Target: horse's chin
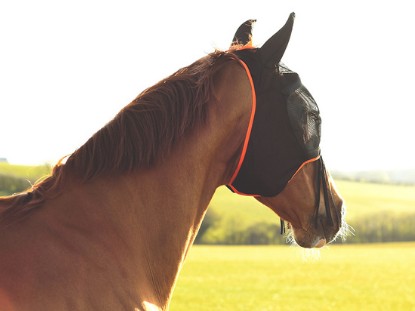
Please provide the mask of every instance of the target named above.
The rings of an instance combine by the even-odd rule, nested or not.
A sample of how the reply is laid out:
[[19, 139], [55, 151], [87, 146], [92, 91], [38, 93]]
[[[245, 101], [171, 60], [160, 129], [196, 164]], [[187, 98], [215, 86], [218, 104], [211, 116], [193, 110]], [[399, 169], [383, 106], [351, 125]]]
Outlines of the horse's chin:
[[292, 230], [292, 236], [296, 243], [300, 246], [304, 248], [320, 248], [326, 245], [327, 244], [327, 240], [324, 234], [319, 234], [321, 233], [306, 230], [302, 228], [296, 228], [292, 226], [291, 228]]

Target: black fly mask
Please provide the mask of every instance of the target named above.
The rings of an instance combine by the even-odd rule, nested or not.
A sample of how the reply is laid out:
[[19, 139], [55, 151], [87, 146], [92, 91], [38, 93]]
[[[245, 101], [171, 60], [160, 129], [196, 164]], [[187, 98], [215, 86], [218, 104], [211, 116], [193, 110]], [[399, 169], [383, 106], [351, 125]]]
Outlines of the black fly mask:
[[248, 129], [243, 150], [236, 170], [228, 186], [233, 192], [244, 195], [271, 197], [279, 194], [298, 171], [307, 163], [314, 161], [319, 161], [316, 210], [317, 215], [320, 198], [320, 186], [323, 186], [326, 205], [326, 213], [330, 219], [329, 202], [331, 194], [327, 186], [327, 179], [324, 164], [320, 155], [320, 149], [321, 121], [318, 106], [309, 92], [302, 83], [297, 73], [293, 72], [280, 62], [289, 41], [294, 20], [294, 13], [292, 13], [285, 25], [260, 48], [251, 48], [251, 30], [254, 20], [250, 20], [240, 26], [234, 37], [233, 44], [242, 46], [234, 52], [244, 67], [250, 80], [253, 94], [253, 103], [251, 120]]

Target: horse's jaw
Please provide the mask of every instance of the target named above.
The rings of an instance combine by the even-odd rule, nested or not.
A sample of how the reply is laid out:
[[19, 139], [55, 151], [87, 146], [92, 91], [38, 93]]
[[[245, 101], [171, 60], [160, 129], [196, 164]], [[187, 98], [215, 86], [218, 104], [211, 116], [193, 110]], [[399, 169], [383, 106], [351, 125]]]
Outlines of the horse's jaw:
[[291, 240], [300, 246], [306, 248], [322, 247], [336, 239], [339, 235], [343, 237], [348, 227], [345, 221], [345, 207], [342, 199], [336, 188], [333, 180], [328, 174], [327, 179], [327, 187], [331, 197], [326, 207], [325, 197], [322, 186], [319, 194], [314, 187], [316, 178], [316, 163], [307, 163], [292, 179], [286, 186], [282, 192], [273, 197], [256, 197], [256, 199], [271, 209], [280, 217], [289, 224]]

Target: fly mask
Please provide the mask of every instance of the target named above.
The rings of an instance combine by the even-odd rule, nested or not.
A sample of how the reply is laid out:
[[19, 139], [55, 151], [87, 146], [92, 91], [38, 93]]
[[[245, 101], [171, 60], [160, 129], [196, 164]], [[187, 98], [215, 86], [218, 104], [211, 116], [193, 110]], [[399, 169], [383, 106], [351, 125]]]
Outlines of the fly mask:
[[321, 121], [317, 104], [309, 92], [302, 83], [297, 73], [290, 70], [280, 62], [290, 38], [295, 14], [292, 13], [285, 25], [260, 48], [253, 48], [249, 45], [250, 41], [250, 29], [253, 19], [242, 25], [235, 35], [234, 42], [245, 45], [235, 52], [250, 79], [252, 91], [255, 95], [253, 103], [251, 123], [248, 128], [245, 140], [245, 144], [237, 167], [228, 185], [233, 192], [244, 195], [272, 197], [281, 192], [289, 181], [304, 164], [320, 159], [320, 129]]

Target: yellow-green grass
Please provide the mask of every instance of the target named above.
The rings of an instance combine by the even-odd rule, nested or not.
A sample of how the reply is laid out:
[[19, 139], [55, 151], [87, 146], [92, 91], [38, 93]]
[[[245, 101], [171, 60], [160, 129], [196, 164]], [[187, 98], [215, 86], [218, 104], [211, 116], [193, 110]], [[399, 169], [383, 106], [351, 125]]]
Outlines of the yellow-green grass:
[[[360, 182], [344, 181], [336, 181], [337, 188], [344, 199], [347, 207], [347, 219], [352, 220], [370, 214], [387, 213], [415, 213], [415, 186], [408, 186], [385, 184], [377, 184]], [[210, 208], [226, 219], [234, 219], [240, 225], [250, 222], [273, 222], [278, 221], [278, 217], [269, 209], [251, 197], [245, 197], [234, 194], [224, 187], [220, 187], [216, 192], [210, 204]]]
[[347, 206], [349, 219], [351, 220], [367, 214], [384, 213], [394, 213], [398, 214], [405, 213], [415, 213], [415, 186], [396, 185], [386, 184], [379, 184], [345, 181], [337, 181], [338, 188], [340, 192], [345, 199]]
[[[360, 182], [340, 181], [336, 181], [339, 190], [345, 200], [347, 207], [347, 218], [350, 220], [369, 214], [380, 213], [415, 213], [415, 186], [405, 186], [385, 184], [375, 184]], [[220, 187], [211, 201], [210, 208], [214, 211], [221, 215], [222, 218], [236, 221], [240, 226], [247, 223], [264, 222], [275, 222], [279, 219], [274, 213], [251, 197], [245, 197], [234, 194], [224, 187]], [[0, 175], [10, 175], [27, 179], [32, 183], [39, 178], [49, 174], [51, 170], [50, 166], [46, 165], [36, 166], [14, 165], [6, 163], [0, 163]]]
[[[415, 243], [398, 243], [394, 244], [333, 245], [321, 250], [320, 260], [305, 260], [306, 254], [299, 247], [281, 246], [192, 246], [178, 281], [171, 307], [171, 311], [190, 310], [313, 310], [415, 310]], [[400, 186], [341, 181], [337, 181], [338, 188], [347, 203], [349, 220], [372, 214], [415, 213], [415, 186]], [[228, 189], [222, 187], [217, 190], [209, 208], [218, 213], [223, 221], [231, 221], [236, 226], [244, 226], [253, 223], [267, 222], [272, 223], [278, 222], [278, 217], [271, 211], [252, 198], [239, 196], [231, 193]], [[25, 178], [32, 181], [51, 172], [48, 166], [32, 167], [0, 163], [0, 173]], [[216, 230], [221, 230], [219, 225]]]
[[14, 165], [7, 163], [0, 162], [0, 175], [10, 175], [16, 177], [24, 178], [29, 180], [29, 181], [33, 182], [46, 175], [50, 174], [52, 168], [48, 165], [31, 166], [23, 165]]
[[307, 310], [334, 311], [374, 310], [397, 311], [415, 310], [415, 243], [395, 243], [393, 244], [333, 245], [322, 249], [319, 259], [309, 258], [304, 250], [298, 247], [286, 246], [192, 246], [178, 280], [171, 305], [171, 311], [184, 311], [193, 310], [202, 311], [265, 310], [298, 311]]

